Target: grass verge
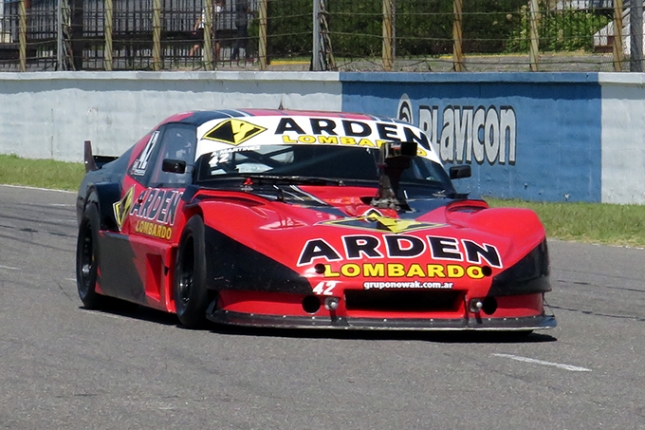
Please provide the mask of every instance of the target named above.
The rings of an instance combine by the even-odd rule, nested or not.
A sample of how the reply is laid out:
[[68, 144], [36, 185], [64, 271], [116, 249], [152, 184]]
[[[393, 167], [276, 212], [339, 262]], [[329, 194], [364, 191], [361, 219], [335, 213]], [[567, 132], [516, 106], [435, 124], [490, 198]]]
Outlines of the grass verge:
[[20, 158], [14, 155], [0, 155], [0, 183], [15, 185], [20, 185], [54, 189], [73, 190], [77, 190], [83, 178], [85, 172], [84, 165], [80, 163], [63, 162], [51, 160], [33, 160]]
[[[529, 202], [517, 200], [504, 200], [489, 198], [487, 200], [492, 207], [520, 207], [532, 209], [537, 213], [545, 226], [548, 237], [564, 240], [637, 247], [645, 247], [645, 205], [624, 205], [581, 203], [551, 203]], [[50, 160], [28, 160], [14, 156], [0, 155], [0, 183], [58, 189], [77, 190], [84, 175], [84, 167], [82, 163], [69, 163]]]
[[488, 198], [487, 201], [491, 207], [520, 207], [532, 209], [536, 212], [546, 228], [548, 237], [564, 240], [635, 247], [645, 247], [645, 205], [626, 205], [587, 203], [552, 203], [530, 202], [515, 200], [503, 200]]

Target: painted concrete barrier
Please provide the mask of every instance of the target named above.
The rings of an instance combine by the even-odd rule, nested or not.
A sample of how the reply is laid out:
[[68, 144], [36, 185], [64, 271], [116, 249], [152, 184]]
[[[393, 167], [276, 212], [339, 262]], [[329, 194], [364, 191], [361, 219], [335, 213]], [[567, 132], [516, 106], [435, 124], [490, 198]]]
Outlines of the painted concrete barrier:
[[[376, 109], [375, 114], [390, 115], [411, 122], [423, 128], [446, 164], [472, 164], [474, 177], [462, 181], [468, 191], [507, 198], [555, 201], [567, 200], [584, 201], [601, 201], [601, 141], [601, 111], [600, 88], [596, 77], [585, 74], [487, 74], [448, 74], [432, 76], [427, 74], [405, 75], [384, 85], [382, 81], [390, 77], [366, 74], [350, 76], [348, 82], [343, 75], [343, 107], [352, 110]], [[394, 103], [398, 109], [393, 112]]]
[[55, 72], [47, 73], [0, 74], [0, 153], [13, 153], [26, 157], [79, 161], [82, 157], [82, 141], [92, 140], [98, 154], [120, 154], [164, 117], [185, 110], [253, 107], [355, 111], [396, 118], [420, 125], [445, 164], [472, 164], [474, 176], [458, 183], [461, 190], [484, 195], [532, 200], [626, 203], [645, 204], [645, 75], [603, 73], [361, 73], [210, 72]]
[[11, 153], [30, 158], [50, 158], [68, 161], [83, 161], [83, 141], [91, 140], [97, 153], [105, 155], [118, 155], [127, 149], [163, 119], [175, 113], [199, 109], [220, 109], [243, 107], [277, 108], [281, 106], [298, 109], [341, 110], [341, 85], [337, 74], [320, 74], [236, 72], [40, 72], [36, 73], [0, 73], [0, 153]]

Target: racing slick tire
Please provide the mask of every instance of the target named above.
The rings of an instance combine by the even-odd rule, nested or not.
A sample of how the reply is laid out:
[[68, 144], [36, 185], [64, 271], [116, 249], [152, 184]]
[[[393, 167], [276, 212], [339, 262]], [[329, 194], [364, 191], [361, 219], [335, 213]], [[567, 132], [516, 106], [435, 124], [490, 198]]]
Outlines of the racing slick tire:
[[90, 204], [85, 208], [80, 224], [77, 243], [76, 260], [76, 267], [77, 287], [79, 296], [83, 304], [86, 309], [98, 309], [104, 306], [106, 301], [106, 297], [96, 292], [97, 275], [99, 260], [99, 245], [98, 241], [100, 222], [99, 210], [95, 204]]
[[202, 327], [206, 321], [206, 310], [209, 303], [206, 282], [205, 230], [203, 219], [199, 216], [192, 216], [185, 226], [180, 239], [176, 260], [173, 287], [173, 292], [176, 308], [176, 314], [181, 324], [186, 328], [193, 329]]

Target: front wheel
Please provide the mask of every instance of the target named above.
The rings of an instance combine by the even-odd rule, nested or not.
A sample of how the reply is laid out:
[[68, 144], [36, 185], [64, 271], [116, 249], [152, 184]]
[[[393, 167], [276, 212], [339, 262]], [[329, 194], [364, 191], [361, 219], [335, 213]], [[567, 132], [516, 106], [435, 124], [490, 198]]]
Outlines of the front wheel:
[[96, 292], [97, 277], [99, 260], [99, 245], [98, 241], [100, 220], [99, 212], [96, 204], [89, 204], [85, 210], [80, 224], [78, 236], [76, 258], [76, 267], [77, 287], [79, 296], [85, 308], [90, 309], [97, 309], [102, 307], [105, 303], [106, 298]]
[[206, 287], [206, 262], [204, 238], [205, 234], [205, 228], [201, 216], [192, 216], [185, 226], [180, 239], [175, 267], [173, 294], [176, 308], [176, 313], [181, 324], [187, 328], [198, 328], [204, 325], [206, 318], [206, 311], [208, 304], [208, 295]]

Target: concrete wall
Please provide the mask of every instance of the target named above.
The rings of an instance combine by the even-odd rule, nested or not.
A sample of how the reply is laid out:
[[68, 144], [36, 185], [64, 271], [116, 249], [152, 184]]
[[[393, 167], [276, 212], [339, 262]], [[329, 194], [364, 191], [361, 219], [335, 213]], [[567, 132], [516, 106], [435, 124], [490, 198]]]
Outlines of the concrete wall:
[[11, 153], [30, 158], [50, 158], [69, 161], [82, 161], [83, 140], [91, 140], [97, 154], [117, 155], [123, 152], [159, 122], [172, 114], [189, 110], [247, 107], [306, 109], [341, 110], [341, 86], [337, 73], [319, 74], [236, 72], [159, 72], [119, 72], [115, 73], [81, 72], [40, 73], [0, 73], [0, 153]]
[[627, 203], [645, 203], [645, 75], [602, 73], [384, 73], [186, 72], [54, 72], [50, 73], [0, 73], [0, 153], [14, 153], [24, 157], [81, 161], [82, 141], [91, 139], [98, 154], [113, 155], [121, 153], [166, 116], [186, 110], [254, 107], [356, 111], [398, 118], [418, 125], [424, 129], [446, 165], [466, 163], [473, 165], [473, 177], [459, 182], [459, 189], [477, 194], [534, 200]]
[[601, 201], [609, 203], [630, 203], [645, 204], [645, 74], [601, 74], [599, 80], [602, 90], [602, 116], [601, 120], [602, 138], [602, 192]]

